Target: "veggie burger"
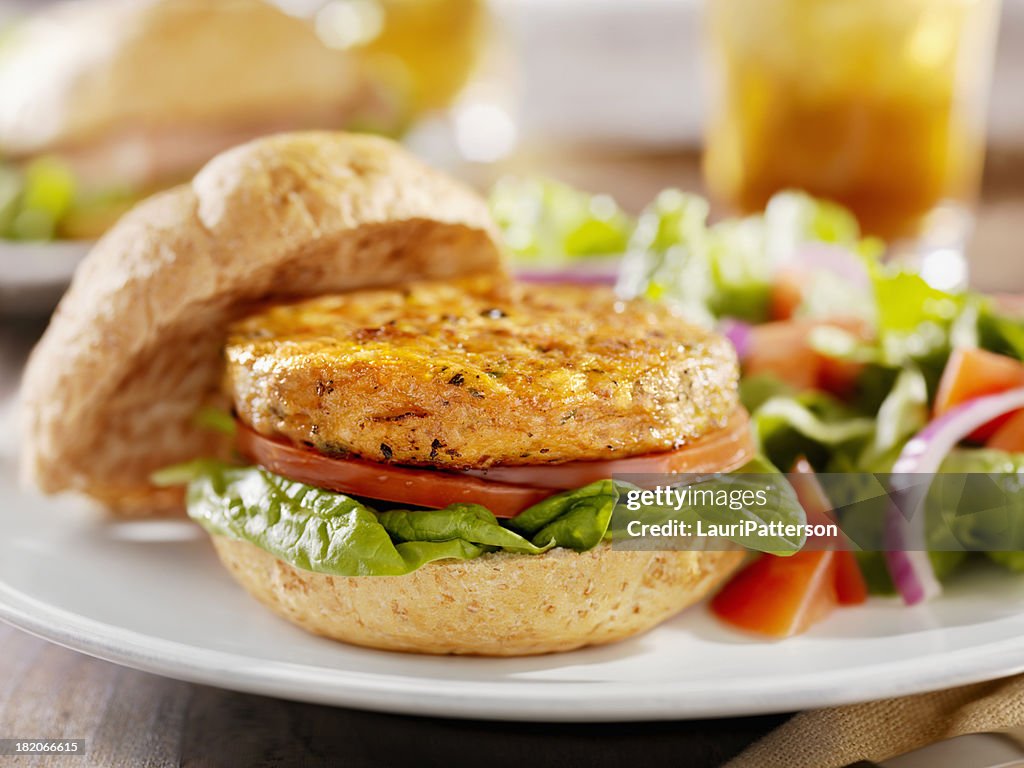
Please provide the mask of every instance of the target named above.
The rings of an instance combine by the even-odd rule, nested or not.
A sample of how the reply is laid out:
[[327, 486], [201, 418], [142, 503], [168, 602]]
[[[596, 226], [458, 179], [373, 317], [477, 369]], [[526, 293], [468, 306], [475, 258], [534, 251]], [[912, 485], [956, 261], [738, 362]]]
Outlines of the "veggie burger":
[[44, 491], [80, 490], [121, 516], [165, 513], [184, 505], [209, 534], [224, 565], [247, 590], [280, 615], [314, 633], [375, 648], [430, 653], [524, 655], [610, 642], [643, 632], [697, 600], [726, 578], [743, 558], [739, 550], [636, 551], [611, 548], [609, 528], [620, 490], [612, 475], [728, 472], [747, 464], [754, 451], [737, 393], [738, 365], [730, 343], [650, 303], [620, 300], [607, 288], [516, 284], [505, 275], [486, 207], [470, 190], [427, 168], [388, 140], [334, 133], [298, 133], [260, 139], [217, 156], [190, 184], [162, 193], [134, 208], [99, 242], [80, 270], [31, 359], [24, 382], [27, 475]]

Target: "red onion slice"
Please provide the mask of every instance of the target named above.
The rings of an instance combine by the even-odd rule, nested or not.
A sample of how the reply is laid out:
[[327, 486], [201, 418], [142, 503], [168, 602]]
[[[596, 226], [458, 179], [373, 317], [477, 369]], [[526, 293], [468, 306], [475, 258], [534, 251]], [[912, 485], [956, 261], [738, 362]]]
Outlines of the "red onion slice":
[[718, 332], [729, 340], [733, 345], [740, 360], [744, 360], [750, 352], [752, 337], [752, 328], [751, 324], [733, 318], [725, 317], [718, 323]]
[[[998, 417], [1024, 407], [1024, 387], [997, 394], [976, 398], [954, 408], [931, 422], [907, 443], [891, 470], [894, 475], [933, 475], [938, 471], [944, 459], [955, 446], [978, 428]], [[895, 503], [891, 503], [885, 529], [886, 562], [895, 587], [909, 606], [938, 595], [942, 590], [924, 546], [924, 511], [918, 510], [907, 519]], [[922, 499], [928, 488], [918, 486], [914, 490]], [[897, 487], [894, 492], [899, 494], [903, 489]], [[908, 546], [919, 548], [908, 551]]]

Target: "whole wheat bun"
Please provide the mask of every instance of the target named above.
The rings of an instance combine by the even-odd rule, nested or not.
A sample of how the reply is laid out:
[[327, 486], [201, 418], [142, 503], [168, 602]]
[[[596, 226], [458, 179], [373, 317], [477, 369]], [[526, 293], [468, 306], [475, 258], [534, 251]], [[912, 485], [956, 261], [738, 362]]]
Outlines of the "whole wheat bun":
[[153, 470], [195, 457], [222, 455], [230, 449], [228, 438], [196, 427], [195, 416], [205, 404], [229, 408], [221, 393], [225, 326], [258, 304], [424, 279], [503, 271], [486, 204], [469, 189], [432, 170], [391, 141], [365, 136], [317, 132], [279, 135], [251, 142], [214, 158], [189, 185], [167, 191], [137, 206], [100, 240], [82, 264], [27, 366], [22, 389], [24, 413], [23, 473], [45, 492], [80, 490], [122, 514], [151, 514], [181, 507], [181, 489], [155, 489], [148, 481]]
[[487, 554], [469, 561], [446, 561], [429, 564], [405, 576], [337, 577], [299, 570], [249, 543], [215, 535], [212, 541], [223, 564], [246, 590], [280, 616], [312, 633], [352, 644], [387, 650], [435, 654], [519, 656], [556, 652], [615, 642], [648, 630], [701, 599], [742, 563], [741, 551], [619, 551], [606, 544], [584, 553], [559, 548], [542, 555]]
[[343, 110], [361, 97], [369, 76], [350, 54], [324, 46], [311, 24], [286, 14], [266, 0], [87, 0], [56, 5], [23, 22], [10, 33], [0, 54], [0, 154], [13, 157], [78, 147], [107, 135], [168, 126], [216, 126], [264, 123], [270, 118], [287, 119], [288, 114], [305, 114], [312, 105], [322, 111]]

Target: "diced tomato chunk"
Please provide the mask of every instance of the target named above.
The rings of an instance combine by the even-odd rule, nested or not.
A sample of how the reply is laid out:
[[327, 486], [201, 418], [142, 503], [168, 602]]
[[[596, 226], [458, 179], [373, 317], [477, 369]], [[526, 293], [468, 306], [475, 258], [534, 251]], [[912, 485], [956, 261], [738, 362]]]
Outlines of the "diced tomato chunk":
[[986, 443], [986, 447], [1013, 453], [1024, 453], [1024, 411], [1015, 411], [998, 427]]
[[[939, 416], [957, 406], [974, 398], [998, 393], [1024, 386], [1024, 364], [1010, 357], [975, 348], [955, 348], [951, 354], [941, 377], [933, 408], [935, 416]], [[970, 435], [971, 440], [982, 442], [992, 435], [1009, 417], [1003, 416], [983, 426]]]
[[[848, 542], [841, 532], [838, 537], [821, 539], [815, 543], [835, 550], [834, 566], [835, 570], [835, 581], [838, 599], [841, 605], [856, 605], [866, 601], [868, 592], [865, 580], [853, 552], [846, 549]], [[831, 503], [809, 462], [803, 457], [799, 457], [794, 463], [789, 478], [791, 484], [810, 524], [827, 524], [836, 522]]]
[[[839, 538], [818, 540], [812, 543], [821, 549], [806, 549], [790, 557], [763, 555], [740, 572], [716, 595], [711, 604], [712, 611], [724, 621], [745, 630], [773, 637], [787, 637], [801, 633], [826, 616], [838, 605], [856, 605], [866, 601], [868, 594], [865, 580], [853, 553], [841, 548], [845, 542]], [[832, 506], [808, 461], [801, 457], [794, 464], [789, 478], [810, 524], [833, 523]]]
[[805, 550], [787, 557], [763, 555], [741, 571], [712, 599], [711, 610], [724, 621], [747, 631], [778, 638], [788, 637], [801, 633], [826, 616], [839, 604], [834, 567], [836, 553], [830, 550], [814, 551]]
[[770, 315], [773, 320], [788, 320], [794, 317], [804, 300], [804, 282], [799, 273], [792, 270], [782, 271], [777, 275], [772, 285], [770, 304]]
[[871, 331], [867, 324], [856, 318], [835, 318], [826, 320], [796, 319], [768, 323], [755, 326], [751, 329], [750, 348], [743, 362], [745, 375], [772, 375], [799, 390], [820, 389], [842, 395], [849, 394], [863, 366], [859, 363], [832, 358], [819, 353], [810, 345], [810, 334], [818, 326], [836, 326], [862, 339], [870, 338]]
[[825, 356], [821, 356], [819, 375], [819, 389], [831, 393], [841, 398], [845, 398], [854, 392], [858, 378], [864, 367], [864, 363]]
[[866, 602], [868, 595], [867, 585], [859, 565], [853, 552], [846, 550], [836, 550], [835, 555], [835, 582], [838, 601], [840, 605], [858, 605]]
[[751, 330], [749, 350], [743, 362], [745, 376], [768, 375], [773, 376], [800, 390], [817, 388], [820, 370], [820, 356], [808, 345], [809, 324], [799, 321], [781, 321], [754, 326]]
[[836, 522], [831, 514], [832, 504], [817, 478], [815, 471], [805, 456], [799, 456], [794, 463], [790, 471], [789, 483], [796, 493], [797, 499], [804, 510], [809, 524], [828, 524]]

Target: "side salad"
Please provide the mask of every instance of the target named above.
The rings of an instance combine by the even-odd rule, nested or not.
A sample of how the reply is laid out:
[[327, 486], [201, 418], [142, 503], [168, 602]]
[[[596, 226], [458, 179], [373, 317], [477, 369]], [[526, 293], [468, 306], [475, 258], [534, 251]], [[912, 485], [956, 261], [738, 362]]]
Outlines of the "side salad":
[[511, 238], [512, 255], [532, 266], [547, 252], [554, 263], [570, 264], [566, 274], [597, 251], [578, 249], [579, 231], [615, 231], [605, 244], [627, 243], [616, 281], [621, 294], [671, 303], [695, 322], [717, 327], [733, 341], [742, 362], [741, 397], [750, 414], [759, 450], [775, 465], [787, 471], [808, 516], [837, 517], [849, 533], [863, 518], [843, 520], [842, 484], [818, 482], [830, 476], [889, 476], [898, 491], [898, 478], [955, 474], [992, 477], [1011, 507], [997, 516], [971, 515], [958, 523], [955, 542], [948, 537], [949, 526], [924, 515], [906, 517], [891, 503], [874, 525], [882, 526], [878, 551], [810, 549], [783, 560], [767, 554], [743, 571], [714, 601], [715, 610], [734, 623], [775, 636], [799, 632], [837, 604], [861, 602], [867, 592], [900, 595], [909, 605], [929, 599], [971, 559], [987, 558], [1010, 570], [1024, 572], [1024, 514], [1024, 495], [1016, 491], [1024, 477], [1024, 300], [936, 289], [914, 270], [884, 263], [882, 243], [861, 236], [855, 217], [841, 207], [790, 191], [775, 196], [761, 215], [709, 223], [709, 205], [702, 197], [666, 189], [634, 220], [612, 202], [559, 186], [555, 196], [539, 183], [498, 186], [491, 201], [506, 232], [523, 225], [506, 212], [530, 210], [533, 221], [570, 223], [569, 227], [546, 226], [544, 238]]
[[69, 168], [57, 158], [42, 156], [18, 167], [0, 160], [0, 239], [20, 241], [51, 241], [57, 239], [93, 239], [101, 234], [140, 196], [113, 189], [102, 192], [89, 192], [82, 189]]

